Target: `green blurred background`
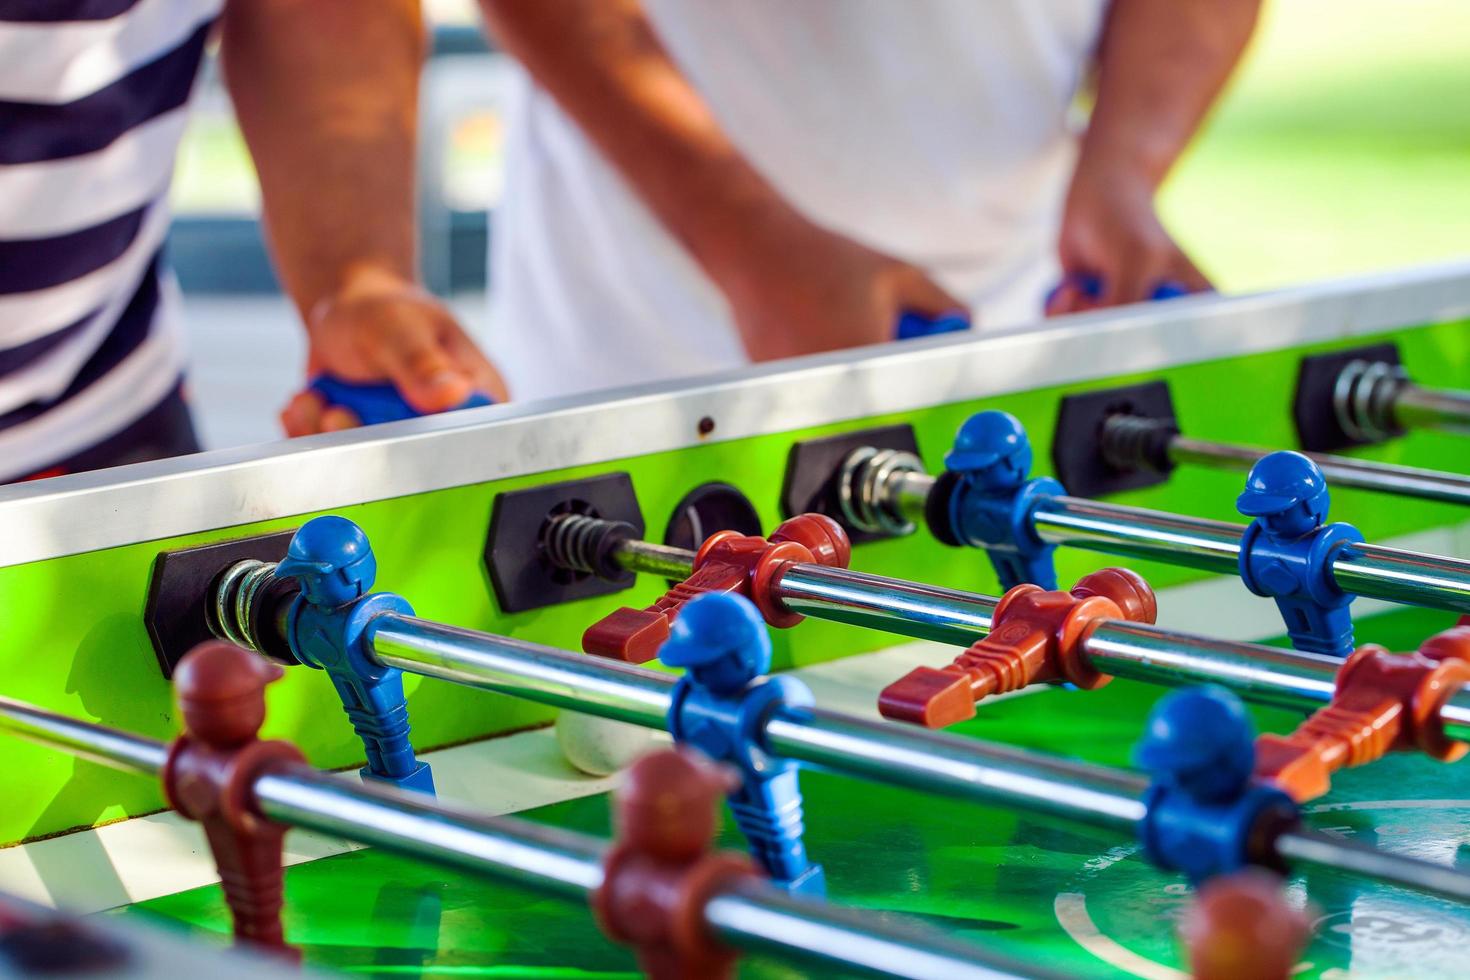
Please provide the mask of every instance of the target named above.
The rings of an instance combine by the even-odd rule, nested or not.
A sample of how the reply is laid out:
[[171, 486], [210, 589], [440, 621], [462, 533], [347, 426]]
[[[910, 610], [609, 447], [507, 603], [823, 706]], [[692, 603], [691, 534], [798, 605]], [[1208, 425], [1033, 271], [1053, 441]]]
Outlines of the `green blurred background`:
[[1225, 290], [1241, 291], [1470, 255], [1470, 3], [1463, 0], [1271, 0], [1253, 48], [1210, 124], [1166, 188], [1162, 205], [1168, 224]]

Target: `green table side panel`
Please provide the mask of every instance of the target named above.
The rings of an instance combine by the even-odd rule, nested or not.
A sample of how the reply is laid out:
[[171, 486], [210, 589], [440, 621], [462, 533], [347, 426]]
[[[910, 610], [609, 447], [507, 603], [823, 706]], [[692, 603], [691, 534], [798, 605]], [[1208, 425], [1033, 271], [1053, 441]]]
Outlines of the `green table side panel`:
[[[1130, 841], [1081, 828], [1037, 822], [1016, 813], [926, 797], [919, 807], [913, 794], [821, 772], [803, 774], [808, 848], [826, 869], [832, 900], [884, 914], [900, 913], [1027, 962], [1078, 976], [1181, 976], [1183, 961], [1174, 932], [1192, 897], [1183, 879], [1153, 870]], [[314, 965], [370, 976], [604, 977], [629, 975], [635, 968], [631, 956], [599, 935], [586, 907], [374, 851], [360, 851], [291, 868], [287, 876], [287, 932]], [[1461, 975], [1470, 911], [1456, 905], [1321, 870], [1291, 877], [1287, 891], [1294, 902], [1309, 904], [1318, 929], [1300, 977]], [[1464, 861], [1470, 837], [1470, 764], [1447, 766], [1407, 754], [1338, 775], [1333, 794], [1314, 806], [1308, 822], [1334, 834], [1447, 863]], [[991, 704], [958, 732], [1109, 764], [1125, 764], [1145, 714], [1162, 689], [1121, 681], [1093, 693], [1057, 689]], [[114, 914], [161, 919], [222, 942], [230, 921], [217, 885], [130, 906]], [[609, 834], [607, 798], [593, 797], [532, 811], [528, 818], [601, 836]], [[1373, 618], [1376, 637], [1402, 647], [1451, 621], [1444, 615], [1405, 610]], [[830, 973], [755, 956], [745, 961], [741, 975], [765, 979]], [[1258, 710], [1255, 719], [1264, 730], [1287, 731], [1300, 718], [1284, 711]], [[729, 848], [744, 846], [728, 821], [721, 840]]]
[[[406, 595], [422, 617], [575, 649], [585, 626], [618, 605], [653, 601], [661, 584], [649, 576], [624, 594], [514, 615], [499, 613], [480, 559], [493, 499], [501, 491], [623, 469], [632, 476], [652, 537], [660, 537], [677, 501], [694, 485], [713, 480], [733, 482], [752, 498], [769, 526], [777, 523], [779, 494], [789, 446], [796, 440], [892, 422], [913, 423], [928, 468], [938, 470], [959, 423], [979, 408], [1003, 408], [1019, 416], [1033, 435], [1039, 472], [1050, 470], [1050, 435], [1061, 395], [1155, 378], [1169, 379], [1181, 423], [1191, 435], [1270, 446], [1294, 445], [1289, 402], [1303, 353], [1386, 340], [1398, 341], [1406, 363], [1422, 384], [1463, 387], [1470, 378], [1470, 324], [1460, 322], [1397, 330], [1373, 337], [1163, 369], [1143, 374], [949, 404], [914, 412], [705, 445], [614, 462], [384, 500], [336, 510], [364, 526], [380, 559], [379, 588]], [[302, 515], [0, 569], [0, 673], [9, 696], [148, 736], [166, 738], [175, 731], [170, 693], [158, 670], [141, 618], [151, 566], [159, 551], [296, 526], [312, 515]], [[39, 747], [11, 742], [0, 791], [11, 804], [0, 813], [0, 843], [30, 838], [158, 809], [161, 799], [151, 786]], [[543, 723], [553, 715], [547, 708], [411, 676], [406, 682], [416, 745], [423, 750]], [[364, 756], [323, 676], [297, 669], [273, 690], [267, 735], [295, 739], [314, 763], [326, 768], [360, 765]], [[854, 555], [854, 568], [992, 594], [998, 586], [986, 560], [976, 552], [946, 549], [924, 534], [861, 546]], [[1342, 491], [1335, 494], [1335, 517], [1359, 522], [1371, 540], [1462, 522], [1465, 514], [1455, 506]], [[1185, 467], [1164, 485], [1118, 498], [1122, 502], [1218, 519], [1234, 519], [1233, 501], [1243, 478], [1235, 473]], [[892, 637], [829, 623], [810, 622], [776, 637], [778, 667], [806, 664], [892, 645]], [[1424, 432], [1364, 451], [1366, 458], [1463, 470], [1467, 443], [1460, 437]], [[1064, 582], [1109, 563], [1104, 556], [1064, 550], [1058, 564]], [[1158, 589], [1201, 577], [1191, 570], [1134, 562]]]

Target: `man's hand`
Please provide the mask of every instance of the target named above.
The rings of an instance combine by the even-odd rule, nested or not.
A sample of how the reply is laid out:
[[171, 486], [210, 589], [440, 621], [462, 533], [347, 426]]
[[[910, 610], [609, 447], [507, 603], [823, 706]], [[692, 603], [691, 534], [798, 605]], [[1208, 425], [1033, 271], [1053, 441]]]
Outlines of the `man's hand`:
[[[1176, 283], [1190, 292], [1210, 290], [1211, 284], [1170, 236], [1156, 215], [1153, 183], [1140, 172], [1129, 173], [1125, 167], [1093, 166], [1085, 159], [1079, 164], [1066, 202], [1058, 246], [1063, 276], [1062, 284], [1047, 303], [1046, 315], [1057, 315], [1148, 300], [1162, 283]], [[1079, 283], [1091, 279], [1100, 285], [1097, 295], [1088, 295]]]
[[[1047, 305], [1050, 315], [1147, 300], [1164, 283], [1173, 282], [1192, 292], [1209, 289], [1211, 285], [1161, 226], [1154, 205], [1156, 191], [1199, 126], [1238, 61], [1253, 31], [1261, 0], [1111, 0], [1098, 52], [1096, 101], [1066, 203], [1059, 243], [1064, 285]], [[1076, 284], [1087, 277], [1098, 283], [1099, 295], [1090, 298]]]
[[747, 353], [755, 362], [891, 341], [900, 316], [907, 311], [930, 317], [965, 312], [965, 305], [939, 287], [920, 269], [799, 219], [766, 247], [751, 248], [743, 261], [718, 273], [717, 281], [729, 301]]
[[[261, 184], [264, 225], [278, 276], [308, 329], [310, 374], [329, 373], [349, 383], [391, 382], [410, 405], [422, 413], [458, 407], [475, 390], [502, 401], [506, 392], [494, 370], [441, 304], [415, 287], [415, 145], [418, 129], [418, 82], [427, 46], [420, 0], [249, 0], [224, 6], [221, 48], [226, 81]], [[325, 406], [317, 394], [301, 393], [282, 411], [282, 424], [291, 436], [350, 427], [359, 423], [350, 411]]]
[[[427, 414], [453, 409], [478, 391], [499, 402], [507, 399], [506, 389], [498, 373], [452, 316], [436, 299], [412, 284], [392, 277], [366, 284], [354, 284], [321, 301], [311, 312], [307, 324], [309, 341], [308, 376], [326, 372], [351, 383], [392, 382], [415, 410]], [[360, 422], [348, 409], [325, 405], [317, 393], [302, 390], [283, 409], [280, 422], [291, 437], [355, 427]]]

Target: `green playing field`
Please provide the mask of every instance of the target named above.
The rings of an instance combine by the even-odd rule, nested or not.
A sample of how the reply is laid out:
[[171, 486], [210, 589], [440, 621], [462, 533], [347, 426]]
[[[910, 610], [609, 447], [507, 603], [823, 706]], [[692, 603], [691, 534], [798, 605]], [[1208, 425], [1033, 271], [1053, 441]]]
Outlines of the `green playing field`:
[[[906, 914], [1034, 964], [1086, 976], [1182, 977], [1174, 927], [1190, 898], [1182, 879], [1152, 870], [1130, 841], [1077, 827], [1050, 826], [1011, 812], [923, 797], [827, 774], [804, 774], [808, 850], [825, 865], [832, 900], [866, 909]], [[308, 963], [374, 976], [579, 977], [635, 976], [632, 958], [598, 935], [586, 908], [369, 850], [300, 865], [287, 871], [287, 937], [304, 948]], [[1311, 906], [1320, 923], [1300, 977], [1330, 977], [1350, 968], [1357, 975], [1452, 975], [1462, 963], [1470, 916], [1461, 908], [1334, 873], [1293, 877], [1288, 894]], [[1335, 792], [1307, 810], [1317, 828], [1444, 862], [1453, 862], [1470, 840], [1470, 770], [1405, 756], [1337, 776]], [[984, 705], [978, 718], [955, 731], [1108, 764], [1125, 765], [1144, 716], [1163, 689], [1120, 681], [1095, 693], [1058, 689]], [[168, 920], [222, 938], [229, 921], [216, 885], [133, 906], [119, 914]], [[1452, 621], [1448, 615], [1411, 610], [1375, 616], [1364, 631], [1386, 645], [1405, 650]], [[530, 818], [603, 836], [609, 832], [606, 797], [591, 797], [530, 812]], [[750, 958], [742, 975], [773, 978], [801, 975], [788, 964]], [[1261, 728], [1287, 731], [1299, 718], [1278, 710], [1256, 712]], [[739, 834], [727, 825], [723, 842], [740, 848]]]

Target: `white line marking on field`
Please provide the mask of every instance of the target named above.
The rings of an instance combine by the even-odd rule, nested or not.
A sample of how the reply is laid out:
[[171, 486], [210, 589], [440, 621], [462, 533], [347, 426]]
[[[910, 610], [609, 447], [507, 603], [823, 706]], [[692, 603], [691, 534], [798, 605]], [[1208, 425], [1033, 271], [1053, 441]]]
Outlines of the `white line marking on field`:
[[1189, 975], [1135, 953], [1103, 933], [1092, 919], [1086, 907], [1086, 898], [1082, 893], [1068, 892], [1058, 894], [1054, 902], [1054, 909], [1058, 922], [1072, 939], [1103, 962], [1148, 980], [1189, 980]]

